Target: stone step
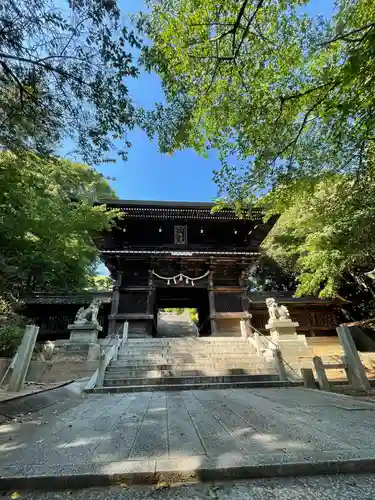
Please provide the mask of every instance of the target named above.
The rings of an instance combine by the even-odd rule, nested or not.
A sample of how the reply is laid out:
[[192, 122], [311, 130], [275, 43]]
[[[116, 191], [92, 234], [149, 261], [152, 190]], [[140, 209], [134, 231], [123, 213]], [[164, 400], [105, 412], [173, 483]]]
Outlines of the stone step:
[[249, 356], [251, 355], [225, 356], [198, 356], [194, 355], [176, 356], [145, 356], [137, 357], [139, 356], [120, 357], [114, 362], [120, 365], [135, 364], [143, 363], [144, 364], [187, 364], [213, 362], [215, 363], [226, 362], [234, 363], [239, 362], [255, 363], [262, 359], [260, 356], [255, 355]]
[[213, 348], [203, 349], [175, 349], [171, 348], [157, 349], [141, 349], [127, 350], [123, 350], [119, 351], [118, 356], [135, 355], [144, 355], [146, 356], [152, 354], [156, 355], [167, 354], [175, 354], [181, 356], [189, 354], [206, 355], [213, 355], [217, 354], [222, 355], [237, 355], [241, 354], [245, 355], [250, 354], [255, 354], [256, 350], [252, 348], [240, 349], [217, 349]]
[[217, 370], [240, 369], [252, 369], [271, 366], [275, 366], [274, 360], [268, 360], [260, 358], [251, 362], [244, 361], [236, 362], [228, 361], [224, 363], [209, 361], [211, 362], [202, 362], [172, 363], [160, 363], [156, 362], [119, 364], [118, 362], [113, 362], [107, 367], [107, 371], [119, 373], [125, 370], [136, 370], [140, 371], [161, 370], [195, 370], [213, 369]]
[[232, 362], [230, 363], [245, 362], [248, 364], [256, 363], [260, 360], [258, 356], [246, 356], [242, 355], [234, 356], [200, 356], [190, 355], [188, 356], [164, 356], [120, 357], [118, 358], [117, 363], [121, 365], [136, 364], [185, 364], [204, 363], [208, 362], [213, 363], [221, 363]]
[[[181, 347], [202, 346], [216, 346], [220, 347], [237, 346], [237, 347], [252, 346], [251, 342], [230, 342], [226, 341], [214, 342], [206, 342], [198, 340], [192, 337], [186, 337], [183, 342], [178, 339], [168, 339], [171, 340], [175, 340], [177, 341], [169, 342], [159, 341], [156, 343], [150, 342], [146, 339], [129, 339], [125, 342], [123, 346], [124, 348], [128, 346], [133, 347], [144, 345], [146, 347], [156, 347], [177, 346]], [[188, 340], [191, 339], [191, 341]]]
[[119, 359], [113, 362], [112, 366], [127, 366], [132, 365], [137, 366], [142, 365], [146, 366], [157, 365], [177, 366], [182, 365], [203, 365], [208, 364], [224, 365], [228, 364], [232, 365], [241, 364], [251, 365], [260, 364], [267, 361], [257, 356], [244, 356], [236, 358], [230, 357], [223, 358], [213, 357], [204, 358], [202, 357], [195, 357], [191, 356], [183, 359], [171, 356], [170, 358], [149, 357], [151, 358], [139, 358]]
[[210, 357], [194, 356], [195, 355], [181, 357], [169, 356], [170, 357], [156, 356], [132, 357], [124, 358], [116, 360], [112, 360], [110, 366], [126, 366], [134, 364], [157, 365], [163, 364], [172, 365], [204, 365], [207, 363], [227, 363], [232, 364], [241, 363], [245, 363], [249, 365], [254, 364], [258, 364], [274, 360], [267, 358], [253, 354], [254, 355], [242, 356], [229, 356], [223, 357], [219, 356], [208, 356]]
[[122, 370], [126, 369], [129, 370], [164, 370], [180, 370], [187, 371], [192, 370], [197, 371], [201, 371], [209, 369], [216, 370], [237, 370], [241, 369], [264, 370], [274, 366], [274, 362], [260, 361], [255, 363], [240, 362], [234, 363], [207, 363], [183, 363], [185, 364], [177, 363], [172, 364], [144, 363], [134, 363], [123, 365], [124, 364], [111, 365], [107, 370], [111, 371], [113, 367]]
[[219, 352], [254, 352], [255, 348], [248, 344], [244, 346], [231, 345], [225, 346], [210, 345], [174, 346], [141, 346], [137, 346], [125, 347], [121, 348], [120, 353], [149, 352], [164, 352], [168, 351], [175, 352]]
[[125, 359], [134, 357], [138, 358], [142, 357], [149, 358], [153, 356], [158, 357], [169, 357], [184, 358], [188, 356], [205, 357], [205, 358], [213, 356], [224, 357], [230, 356], [235, 358], [241, 356], [245, 357], [248, 356], [252, 357], [256, 357], [257, 355], [255, 351], [219, 351], [215, 352], [203, 351], [187, 351], [183, 352], [166, 350], [164, 351], [154, 352], [150, 351], [146, 352], [122, 353], [117, 354], [119, 359]]
[[131, 339], [123, 344], [122, 349], [164, 349], [168, 348], [173, 349], [240, 349], [254, 349], [254, 346], [250, 343], [239, 343], [207, 342], [194, 342], [158, 343], [157, 344], [146, 342], [141, 338], [139, 339]]
[[257, 351], [253, 347], [249, 346], [246, 346], [241, 349], [237, 348], [215, 347], [202, 347], [188, 346], [184, 348], [178, 347], [179, 348], [171, 347], [160, 347], [156, 349], [154, 348], [147, 349], [146, 347], [126, 349], [121, 349], [118, 355], [123, 356], [127, 354], [131, 355], [136, 354], [145, 354], [143, 355], [152, 354], [175, 353], [180, 355], [192, 353], [203, 354], [253, 354]]
[[210, 343], [214, 344], [227, 343], [236, 343], [249, 344], [249, 341], [245, 340], [241, 337], [219, 337], [217, 336], [213, 337], [207, 336], [209, 337], [203, 337], [195, 338], [191, 337], [187, 338], [160, 338], [148, 337], [140, 339], [134, 339], [128, 342], [134, 344], [153, 344], [157, 345], [168, 344], [183, 344], [202, 343], [206, 344]]
[[106, 375], [109, 378], [127, 378], [131, 377], [136, 378], [157, 378], [171, 376], [181, 377], [198, 376], [216, 376], [239, 375], [249, 375], [267, 373], [276, 373], [276, 367], [272, 364], [268, 365], [240, 368], [217, 369], [204, 367], [198, 369], [194, 367], [190, 369], [186, 369], [183, 367], [178, 367], [174, 369], [149, 369], [149, 367], [141, 369], [116, 368], [107, 370]]
[[190, 384], [233, 383], [242, 382], [269, 381], [274, 380], [280, 380], [277, 374], [254, 374], [252, 375], [237, 375], [215, 376], [201, 376], [179, 377], [175, 376], [154, 378], [153, 377], [145, 378], [112, 378], [106, 377], [104, 380], [104, 386], [132, 386], [155, 385], [174, 385], [179, 384], [181, 385]]
[[165, 385], [147, 385], [125, 386], [108, 386], [86, 390], [85, 392], [92, 393], [109, 393], [134, 392], [167, 391], [195, 390], [214, 389], [241, 388], [279, 387], [293, 387], [302, 386], [303, 382], [299, 382], [268, 380], [265, 381], [262, 380], [254, 382], [226, 382], [222, 383], [218, 382], [212, 383], [173, 384]]

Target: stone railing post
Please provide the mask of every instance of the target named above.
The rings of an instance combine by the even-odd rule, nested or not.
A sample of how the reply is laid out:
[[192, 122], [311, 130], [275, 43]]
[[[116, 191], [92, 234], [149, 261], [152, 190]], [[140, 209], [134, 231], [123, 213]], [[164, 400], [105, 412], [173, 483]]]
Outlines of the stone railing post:
[[101, 355], [99, 362], [98, 374], [97, 377], [95, 386], [98, 387], [103, 387], [104, 382], [104, 378], [106, 369], [107, 365], [106, 367], [105, 355]]
[[282, 381], [288, 381], [288, 378], [283, 359], [279, 348], [274, 348], [273, 351], [273, 355], [275, 362], [276, 368], [279, 376], [279, 380]]
[[341, 358], [343, 365], [347, 378], [348, 382], [349, 385], [353, 385], [353, 377], [352, 372], [348, 364], [347, 356], [345, 355], [341, 356]]
[[313, 362], [316, 372], [319, 388], [326, 391], [331, 391], [330, 385], [327, 377], [325, 368], [322, 359], [318, 356], [314, 356], [313, 358]]
[[35, 325], [28, 325], [25, 329], [24, 335], [19, 348], [10, 380], [8, 386], [9, 392], [17, 392], [21, 390], [23, 386], [28, 370], [39, 330], [39, 327]]
[[313, 389], [317, 389], [317, 387], [314, 376], [313, 371], [311, 368], [301, 368], [301, 373], [303, 380], [305, 389], [306, 388]]
[[255, 330], [253, 334], [254, 341], [255, 343], [255, 347], [257, 351], [257, 354], [260, 355], [261, 353], [261, 342], [259, 332]]
[[247, 339], [248, 337], [246, 329], [245, 321], [246, 320], [242, 319], [240, 321], [240, 326], [241, 336], [243, 339]]
[[128, 339], [129, 323], [130, 322], [126, 321], [123, 326], [123, 332], [122, 339], [122, 343], [126, 342]]
[[361, 361], [356, 347], [350, 331], [350, 328], [344, 325], [341, 325], [336, 328], [340, 341], [344, 351], [347, 364], [347, 368], [346, 370], [350, 378], [350, 382], [355, 388], [364, 390], [368, 393], [371, 389], [371, 386], [366, 375], [366, 373]]

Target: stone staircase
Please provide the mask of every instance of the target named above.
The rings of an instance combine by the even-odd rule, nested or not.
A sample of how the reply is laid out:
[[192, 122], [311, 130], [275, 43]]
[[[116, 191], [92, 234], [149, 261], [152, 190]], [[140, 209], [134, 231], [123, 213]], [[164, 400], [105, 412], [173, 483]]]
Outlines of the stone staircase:
[[158, 318], [157, 328], [158, 332], [158, 337], [176, 338], [187, 337], [197, 337], [197, 328], [190, 319], [188, 310], [186, 310], [181, 314], [165, 313], [161, 313]]
[[273, 360], [266, 360], [263, 356], [259, 356], [249, 342], [241, 338], [211, 337], [200, 338], [194, 337], [185, 337], [181, 338], [165, 338], [129, 339], [123, 346], [118, 355], [118, 359], [111, 362], [106, 370], [103, 387], [95, 388], [93, 392], [132, 392], [162, 390], [237, 388], [260, 386], [282, 386], [291, 385], [291, 382], [280, 382]]

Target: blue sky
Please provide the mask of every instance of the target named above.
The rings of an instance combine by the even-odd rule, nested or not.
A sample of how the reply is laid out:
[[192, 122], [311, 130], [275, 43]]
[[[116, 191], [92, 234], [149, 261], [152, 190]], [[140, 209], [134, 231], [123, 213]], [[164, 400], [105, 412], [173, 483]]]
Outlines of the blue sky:
[[[186, 201], [212, 201], [217, 195], [216, 187], [212, 181], [212, 171], [219, 168], [218, 156], [213, 152], [208, 159], [203, 159], [191, 150], [180, 151], [171, 156], [159, 154], [156, 141], [150, 141], [142, 131], [137, 129], [128, 134], [132, 144], [127, 163], [119, 159], [116, 164], [103, 165], [98, 168], [104, 175], [117, 178], [112, 184], [120, 198], [125, 199], [167, 200]], [[142, 72], [139, 79], [127, 81], [131, 95], [138, 107], [152, 108], [155, 102], [160, 102], [163, 98], [159, 77]], [[333, 0], [312, 0], [307, 9], [313, 15], [322, 14], [329, 17], [332, 12]], [[130, 9], [134, 12], [141, 11], [145, 3], [141, 0], [119, 0], [124, 14]]]

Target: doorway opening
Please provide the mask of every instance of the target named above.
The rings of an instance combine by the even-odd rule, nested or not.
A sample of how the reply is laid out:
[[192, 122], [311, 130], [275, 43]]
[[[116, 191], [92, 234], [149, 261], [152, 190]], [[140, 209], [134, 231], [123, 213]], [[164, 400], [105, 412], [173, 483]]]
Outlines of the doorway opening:
[[[161, 287], [156, 289], [156, 296], [154, 313], [156, 329], [155, 334], [160, 337], [191, 336], [206, 336], [211, 334], [209, 316], [209, 310], [208, 293], [207, 289], [195, 287]], [[188, 330], [188, 324], [192, 325], [192, 329]], [[169, 322], [170, 327], [166, 326]], [[183, 334], [185, 329], [186, 335]]]

